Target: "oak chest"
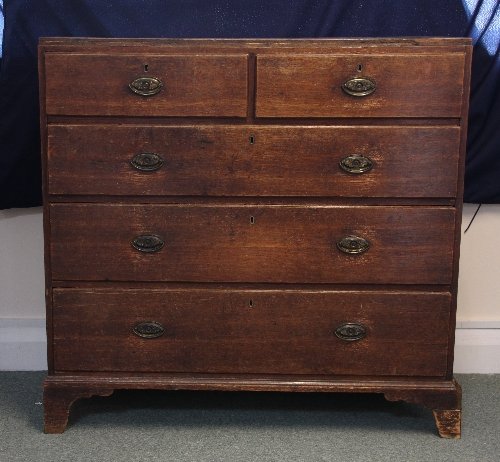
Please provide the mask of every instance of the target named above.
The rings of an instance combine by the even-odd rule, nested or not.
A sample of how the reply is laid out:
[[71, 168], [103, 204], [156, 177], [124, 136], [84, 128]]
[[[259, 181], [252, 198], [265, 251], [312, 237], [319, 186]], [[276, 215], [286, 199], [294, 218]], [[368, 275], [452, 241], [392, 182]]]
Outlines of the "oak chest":
[[471, 49], [469, 39], [173, 40], [61, 39], [42, 39], [39, 47], [42, 143], [44, 156], [46, 283], [49, 376], [45, 382], [45, 432], [64, 432], [71, 403], [81, 397], [110, 394], [121, 388], [381, 392], [389, 399], [418, 403], [433, 409], [440, 435], [454, 438], [460, 435], [460, 388], [452, 375], [464, 156]]

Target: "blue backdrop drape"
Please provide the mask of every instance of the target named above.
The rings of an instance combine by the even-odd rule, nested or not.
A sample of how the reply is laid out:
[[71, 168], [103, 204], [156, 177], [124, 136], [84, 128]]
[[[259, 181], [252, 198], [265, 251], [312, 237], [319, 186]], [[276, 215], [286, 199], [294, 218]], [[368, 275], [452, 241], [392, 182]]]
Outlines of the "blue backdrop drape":
[[0, 77], [0, 208], [35, 206], [41, 204], [41, 191], [37, 63], [37, 40], [42, 36], [147, 37], [229, 37], [374, 37], [407, 36], [475, 36], [477, 43], [474, 55], [465, 198], [468, 202], [500, 202], [500, 121], [498, 41], [495, 37], [500, 11], [496, 0], [269, 0], [70, 0], [4, 0], [5, 27]]

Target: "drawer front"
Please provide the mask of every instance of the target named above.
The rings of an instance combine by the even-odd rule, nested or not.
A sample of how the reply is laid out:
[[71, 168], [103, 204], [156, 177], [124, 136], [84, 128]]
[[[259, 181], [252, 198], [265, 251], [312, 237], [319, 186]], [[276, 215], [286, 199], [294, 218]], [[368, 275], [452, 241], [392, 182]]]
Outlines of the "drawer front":
[[52, 278], [58, 280], [257, 282], [450, 284], [451, 280], [455, 210], [450, 207], [368, 207], [322, 206], [197, 205], [193, 204], [155, 205], [54, 204], [50, 206]]
[[[438, 54], [398, 54], [384, 55], [352, 53], [348, 55], [321, 55], [293, 56], [273, 55], [257, 56], [256, 117], [460, 117], [465, 58], [463, 53]], [[344, 83], [355, 96], [343, 90]]]
[[[46, 88], [46, 113], [51, 115], [182, 116], [247, 117], [247, 54], [223, 55], [121, 55], [46, 53], [45, 58]], [[147, 95], [137, 94], [137, 90]]]
[[[104, 371], [316, 374], [443, 376], [446, 370], [448, 327], [451, 296], [447, 293], [417, 292], [366, 292], [243, 290], [205, 289], [171, 290], [55, 289], [53, 295], [53, 320], [55, 367], [56, 371]], [[344, 324], [356, 324], [346, 328]]]
[[[400, 127], [394, 126], [374, 127], [278, 126], [270, 127], [214, 125], [188, 126], [90, 125], [55, 125], [48, 128], [48, 162], [49, 194], [145, 195], [274, 196], [411, 197], [454, 197], [457, 191], [459, 136], [459, 127]], [[356, 162], [369, 162], [368, 168], [356, 168]]]

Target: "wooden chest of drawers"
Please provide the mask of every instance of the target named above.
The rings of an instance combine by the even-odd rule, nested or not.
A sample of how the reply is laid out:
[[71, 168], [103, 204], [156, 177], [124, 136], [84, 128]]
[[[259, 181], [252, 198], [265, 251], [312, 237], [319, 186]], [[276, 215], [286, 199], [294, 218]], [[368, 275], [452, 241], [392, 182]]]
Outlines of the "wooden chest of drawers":
[[80, 397], [109, 394], [120, 388], [381, 392], [389, 399], [419, 403], [432, 409], [441, 436], [460, 437], [461, 389], [453, 377], [453, 355], [465, 141], [471, 49], [469, 39], [203, 40], [41, 39], [39, 50], [44, 175], [48, 353], [49, 374], [45, 382], [45, 432], [64, 432], [71, 403]]

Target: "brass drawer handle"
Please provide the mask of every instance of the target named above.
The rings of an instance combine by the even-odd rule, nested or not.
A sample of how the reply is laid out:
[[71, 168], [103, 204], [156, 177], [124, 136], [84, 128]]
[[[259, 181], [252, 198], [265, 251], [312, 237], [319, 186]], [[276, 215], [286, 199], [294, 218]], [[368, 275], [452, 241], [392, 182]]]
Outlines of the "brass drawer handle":
[[151, 234], [152, 235], [141, 235], [134, 238], [131, 243], [133, 247], [137, 250], [141, 252], [147, 253], [151, 253], [156, 252], [162, 249], [164, 245], [164, 242], [160, 236]]
[[140, 171], [148, 172], [155, 171], [161, 168], [164, 162], [161, 156], [155, 153], [142, 152], [138, 154], [133, 157], [130, 163], [134, 168]]
[[366, 327], [361, 324], [355, 323], [344, 323], [336, 328], [335, 335], [342, 340], [349, 342], [359, 340], [365, 337], [367, 333]]
[[159, 323], [155, 321], [148, 321], [144, 322], [137, 323], [133, 328], [133, 333], [139, 337], [148, 339], [157, 338], [164, 334], [164, 327]]
[[360, 254], [366, 252], [370, 248], [370, 244], [367, 240], [363, 238], [358, 236], [354, 236], [350, 235], [343, 238], [337, 242], [337, 246], [339, 250], [345, 253], [350, 254]]
[[369, 95], [373, 93], [376, 89], [376, 83], [368, 78], [358, 78], [360, 77], [350, 79], [343, 83], [341, 87], [344, 92], [352, 96], [361, 97]]
[[371, 159], [367, 157], [360, 155], [352, 155], [344, 157], [339, 163], [339, 166], [345, 171], [352, 174], [361, 174], [369, 171], [373, 168], [373, 163]]
[[129, 88], [135, 93], [142, 96], [152, 96], [160, 92], [163, 85], [161, 80], [155, 77], [138, 77], [129, 84]]

